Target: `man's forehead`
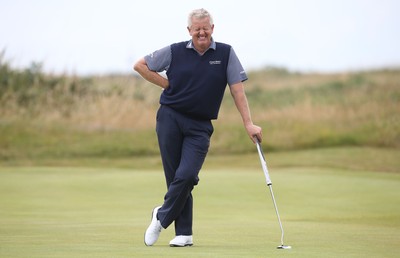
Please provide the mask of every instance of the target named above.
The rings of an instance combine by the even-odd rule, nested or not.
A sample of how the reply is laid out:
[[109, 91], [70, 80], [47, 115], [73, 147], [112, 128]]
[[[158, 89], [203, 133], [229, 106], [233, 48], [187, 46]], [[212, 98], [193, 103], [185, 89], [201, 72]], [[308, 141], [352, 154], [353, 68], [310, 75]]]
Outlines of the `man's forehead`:
[[196, 17], [192, 17], [192, 24], [196, 24], [195, 23], [197, 24], [208, 23], [209, 25], [210, 21], [209, 17], [202, 17], [200, 18]]

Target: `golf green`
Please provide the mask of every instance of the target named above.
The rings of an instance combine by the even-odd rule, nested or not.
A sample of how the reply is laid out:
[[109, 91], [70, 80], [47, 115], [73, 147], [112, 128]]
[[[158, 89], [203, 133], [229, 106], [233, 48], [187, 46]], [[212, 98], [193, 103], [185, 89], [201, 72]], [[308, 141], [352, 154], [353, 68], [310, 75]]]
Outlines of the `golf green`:
[[293, 246], [291, 250], [281, 250], [275, 249], [280, 243], [280, 230], [270, 195], [261, 169], [205, 169], [201, 172], [199, 185], [193, 191], [195, 208], [194, 229], [194, 247], [172, 248], [167, 245], [174, 235], [173, 225], [162, 232], [158, 242], [153, 247], [146, 247], [143, 243], [143, 234], [149, 223], [152, 208], [161, 203], [166, 189], [162, 172], [153, 170], [79, 168], [57, 167], [0, 167], [0, 257], [309, 257], [400, 257], [400, 175], [395, 173], [373, 172], [325, 168], [277, 168], [270, 172], [275, 196], [285, 232], [285, 244]]

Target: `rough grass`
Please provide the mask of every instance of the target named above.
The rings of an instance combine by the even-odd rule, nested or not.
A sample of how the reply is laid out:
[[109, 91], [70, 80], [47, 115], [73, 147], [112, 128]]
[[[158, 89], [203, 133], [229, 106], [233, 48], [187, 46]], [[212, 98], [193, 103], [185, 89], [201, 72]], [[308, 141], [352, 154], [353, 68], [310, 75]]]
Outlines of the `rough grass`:
[[[39, 67], [35, 67], [22, 71], [14, 71], [4, 63], [0, 70], [2, 77], [0, 85], [0, 160], [17, 160], [24, 157], [35, 158], [48, 155], [54, 158], [101, 157], [123, 157], [152, 154], [157, 153], [154, 131], [156, 114], [160, 89], [138, 77], [121, 75], [84, 78], [41, 74]], [[363, 146], [396, 148], [400, 147], [400, 73], [398, 69], [370, 71], [335, 74], [305, 74], [289, 72], [283, 69], [268, 69], [249, 73], [249, 79], [245, 84], [254, 122], [263, 127], [265, 137], [264, 146], [270, 150], [275, 151], [333, 147], [340, 146]], [[220, 154], [247, 153], [253, 150], [242, 125], [241, 119], [227, 89], [218, 121], [214, 121], [215, 130], [210, 153]]]

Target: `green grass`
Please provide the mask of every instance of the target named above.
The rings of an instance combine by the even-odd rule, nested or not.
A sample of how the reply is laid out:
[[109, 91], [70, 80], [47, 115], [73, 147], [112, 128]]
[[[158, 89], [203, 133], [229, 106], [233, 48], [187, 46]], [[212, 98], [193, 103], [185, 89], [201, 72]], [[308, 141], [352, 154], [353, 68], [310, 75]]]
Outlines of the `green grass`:
[[175, 249], [167, 246], [174, 233], [172, 227], [163, 232], [158, 243], [152, 247], [143, 246], [143, 233], [148, 225], [152, 208], [161, 203], [166, 190], [159, 157], [154, 124], [160, 90], [141, 79], [128, 75], [83, 78], [42, 74], [40, 63], [21, 71], [13, 69], [0, 52], [0, 221], [0, 257], [308, 257], [400, 257], [400, 164], [399, 69], [332, 74], [301, 74], [279, 69], [250, 72], [246, 88], [254, 122], [263, 127], [264, 137], [263, 143], [274, 184], [274, 190], [286, 233], [286, 243], [293, 246], [293, 250], [276, 250], [281, 237], [278, 224], [254, 145], [250, 143], [231, 97], [225, 96], [218, 121], [214, 121], [215, 129], [209, 155], [200, 176], [200, 184], [194, 189], [195, 203], [194, 247]]
[[274, 191], [286, 234], [286, 243], [293, 246], [293, 250], [276, 250], [280, 240], [280, 233], [272, 203], [261, 169], [255, 167], [227, 169], [213, 168], [214, 159], [200, 173], [200, 183], [193, 192], [195, 200], [194, 247], [180, 249], [170, 248], [167, 244], [174, 234], [172, 226], [163, 232], [155, 246], [146, 248], [143, 243], [143, 234], [149, 222], [151, 209], [162, 201], [165, 188], [162, 170], [64, 167], [0, 167], [0, 257], [278, 257], [398, 257], [400, 253], [399, 243], [400, 239], [400, 175], [396, 173], [367, 172], [358, 170], [323, 167], [317, 168], [298, 167], [294, 168], [283, 168], [275, 167], [271, 169]]

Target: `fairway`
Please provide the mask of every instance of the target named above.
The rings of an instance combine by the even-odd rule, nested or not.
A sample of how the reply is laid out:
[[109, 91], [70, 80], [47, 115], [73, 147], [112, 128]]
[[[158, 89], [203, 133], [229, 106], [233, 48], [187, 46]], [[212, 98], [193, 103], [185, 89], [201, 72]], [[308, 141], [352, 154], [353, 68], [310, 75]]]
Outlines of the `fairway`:
[[204, 169], [200, 175], [200, 183], [193, 191], [195, 208], [194, 229], [194, 246], [187, 248], [172, 248], [167, 245], [174, 235], [173, 226], [163, 231], [155, 247], [146, 247], [143, 243], [143, 234], [149, 222], [152, 208], [162, 202], [165, 187], [162, 172], [153, 170], [50, 167], [1, 167], [0, 175], [0, 257], [309, 257], [400, 257], [400, 175], [396, 173], [368, 172], [341, 169], [319, 168], [277, 168], [270, 171], [275, 195], [285, 231], [285, 243], [292, 246], [293, 250], [277, 250], [276, 246], [280, 244], [280, 231], [268, 189], [261, 169]]

